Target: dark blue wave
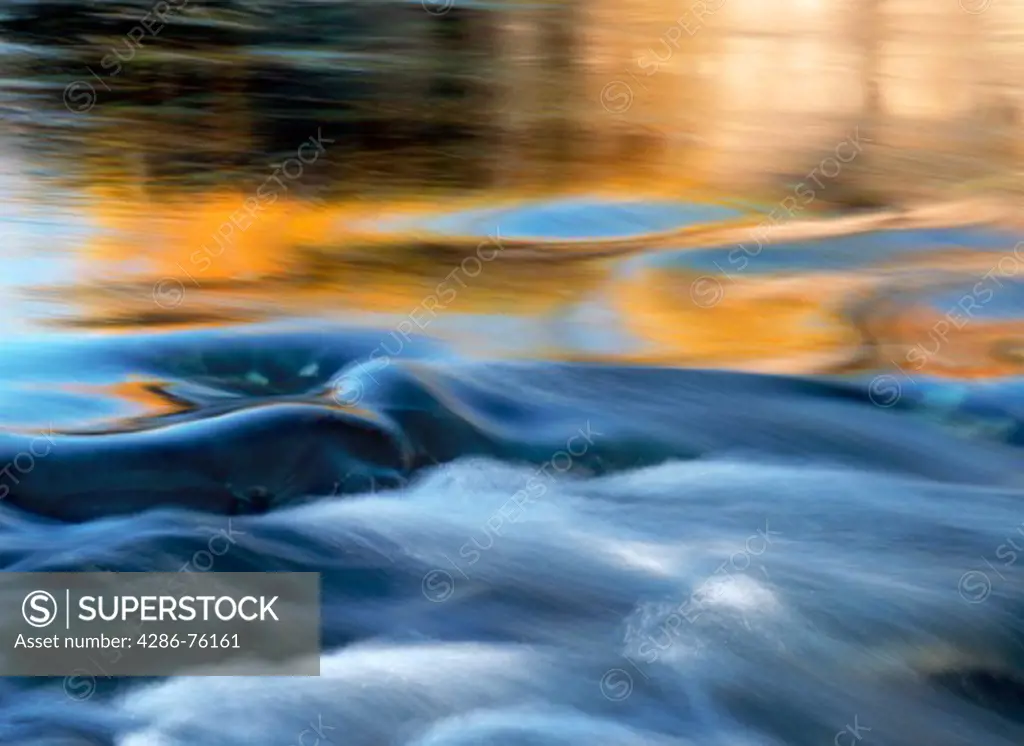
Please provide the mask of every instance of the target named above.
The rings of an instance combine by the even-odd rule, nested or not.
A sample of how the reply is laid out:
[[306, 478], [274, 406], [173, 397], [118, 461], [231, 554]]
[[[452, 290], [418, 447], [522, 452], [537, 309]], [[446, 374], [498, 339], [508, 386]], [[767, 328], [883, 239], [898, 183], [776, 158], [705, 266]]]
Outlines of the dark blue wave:
[[1010, 437], [979, 436], [964, 421], [1018, 421], [1021, 387], [920, 382], [884, 399], [876, 378], [841, 380], [596, 364], [462, 360], [429, 343], [412, 341], [395, 357], [375, 353], [389, 332], [302, 333], [293, 329], [74, 343], [35, 349], [30, 362], [5, 364], [9, 386], [30, 366], [56, 377], [68, 354], [114, 378], [146, 372], [183, 406], [178, 414], [52, 433], [52, 444], [23, 429], [2, 434], [0, 463], [35, 445], [38, 456], [0, 504], [0, 562], [7, 571], [314, 571], [322, 573], [322, 677], [313, 679], [6, 679], [0, 690], [0, 739], [7, 744], [293, 744], [313, 721], [325, 730], [321, 744], [767, 743], [812, 746], [833, 741], [856, 722], [865, 744], [1015, 744], [1024, 736], [1024, 633], [1018, 554], [1024, 546], [1020, 452]]

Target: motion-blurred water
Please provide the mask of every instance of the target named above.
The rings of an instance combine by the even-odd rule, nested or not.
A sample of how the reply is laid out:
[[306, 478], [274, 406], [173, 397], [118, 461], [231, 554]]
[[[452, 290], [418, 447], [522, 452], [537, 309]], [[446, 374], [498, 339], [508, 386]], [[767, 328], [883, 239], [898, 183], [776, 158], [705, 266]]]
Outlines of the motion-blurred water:
[[[654, 113], [655, 93], [581, 52], [604, 34], [624, 42], [643, 16], [656, 31], [665, 10], [632, 8], [617, 36], [603, 5], [498, 8], [455, 4], [219, 3], [190, 1], [134, 48], [127, 40], [148, 9], [132, 2], [12, 3], [0, 10], [4, 91], [0, 100], [0, 218], [6, 339], [0, 369], [0, 567], [8, 571], [313, 571], [323, 573], [322, 677], [110, 679], [100, 667], [61, 679], [4, 679], [0, 685], [0, 741], [13, 744], [118, 746], [568, 744], [1011, 745], [1024, 739], [1023, 510], [1023, 249], [1015, 223], [983, 214], [980, 204], [894, 212], [904, 181], [882, 190], [856, 169], [899, 141], [875, 104], [784, 122], [813, 145], [794, 160], [783, 142], [762, 142], [805, 170], [770, 187], [721, 191], [679, 120]], [[715, 57], [736, 21], [726, 0], [677, 56]], [[724, 139], [736, 126], [700, 85], [679, 94]], [[981, 24], [987, 8], [961, 3], [962, 24]], [[948, 174], [953, 186], [968, 186], [987, 166]], [[654, 134], [687, 143], [649, 156]], [[716, 139], [714, 164], [733, 163], [733, 151]]]

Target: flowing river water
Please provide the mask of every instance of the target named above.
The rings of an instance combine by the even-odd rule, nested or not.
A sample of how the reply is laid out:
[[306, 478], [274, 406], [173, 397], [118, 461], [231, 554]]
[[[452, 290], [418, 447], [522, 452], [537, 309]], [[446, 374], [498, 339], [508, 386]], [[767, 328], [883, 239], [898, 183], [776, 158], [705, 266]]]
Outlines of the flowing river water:
[[[295, 21], [275, 47], [258, 22], [232, 17], [193, 23], [185, 50], [154, 48], [118, 71], [66, 46], [80, 20], [67, 10], [61, 26], [6, 11], [0, 167], [4, 342], [0, 373], [0, 564], [6, 571], [312, 571], [322, 573], [321, 677], [111, 679], [97, 669], [62, 678], [0, 680], [0, 742], [44, 746], [416, 745], [771, 744], [794, 746], [1010, 746], [1024, 741], [1024, 587], [1018, 559], [1024, 537], [1024, 243], [1015, 224], [971, 211], [850, 207], [807, 176], [767, 197], [694, 187], [698, 178], [632, 182], [562, 144], [587, 140], [563, 120], [532, 130], [530, 178], [509, 140], [476, 122], [474, 76], [443, 60], [417, 78], [417, 46], [382, 48], [377, 27], [353, 17], [340, 43], [306, 44], [324, 20]], [[819, 166], [846, 168], [877, 130], [843, 125]], [[439, 42], [470, 54], [487, 36], [454, 25]]]

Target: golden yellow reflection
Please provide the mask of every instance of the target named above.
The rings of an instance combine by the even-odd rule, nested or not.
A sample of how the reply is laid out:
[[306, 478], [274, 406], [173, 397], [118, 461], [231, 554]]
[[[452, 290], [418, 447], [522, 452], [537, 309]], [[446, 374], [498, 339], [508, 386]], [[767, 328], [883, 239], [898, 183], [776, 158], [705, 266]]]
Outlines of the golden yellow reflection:
[[1017, 319], [1006, 320], [975, 318], [962, 314], [955, 315], [922, 304], [903, 309], [895, 316], [881, 313], [872, 328], [877, 335], [881, 363], [900, 369], [907, 377], [928, 376], [969, 379], [1020, 375], [1024, 369], [1024, 322]]
[[[116, 84], [54, 141], [67, 143], [51, 169], [83, 196], [98, 232], [79, 249], [87, 270], [64, 299], [76, 304], [69, 324], [118, 331], [158, 326], [191, 327], [309, 315], [353, 321], [379, 313], [405, 316], [425, 307], [447, 315], [496, 314], [546, 323], [584, 302], [605, 305], [642, 352], [620, 352], [619, 360], [804, 372], [841, 369], [912, 346], [936, 321], [928, 308], [853, 321], [847, 307], [882, 292], [895, 269], [908, 284], [911, 269], [967, 273], [986, 270], [984, 254], [942, 249], [842, 272], [805, 271], [786, 277], [703, 278], [677, 270], [645, 270], [623, 277], [616, 263], [656, 252], [742, 244], [770, 215], [772, 244], [834, 237], [866, 232], [962, 225], [1017, 225], [1021, 146], [1019, 82], [1024, 56], [1015, 40], [1024, 26], [1019, 4], [997, 1], [972, 14], [956, 1], [708, 0], [678, 4], [639, 0], [628, 6], [558, 1], [493, 8], [455, 6], [442, 18], [408, 7], [360, 34], [300, 43], [284, 39], [272, 49], [248, 48], [234, 20], [184, 55], [170, 34], [118, 71]], [[442, 237], [388, 223], [581, 195], [745, 206], [741, 218], [653, 233], [641, 226], [629, 238], [503, 239], [501, 255], [486, 261], [476, 255], [485, 236]], [[1014, 325], [978, 322], [927, 363], [940, 376], [971, 357], [967, 370], [1007, 371], [1016, 365], [993, 340], [1018, 333]], [[323, 134], [325, 144], [271, 200], [259, 188], [301, 144]], [[14, 73], [30, 83], [40, 76], [29, 57]], [[97, 50], [88, 44], [74, 53], [91, 60]], [[577, 356], [577, 350], [543, 350], [550, 356]]]
[[726, 367], [765, 372], [806, 372], [826, 370], [848, 362], [855, 355], [861, 340], [842, 313], [840, 303], [864, 288], [868, 281], [837, 275], [813, 275], [789, 279], [754, 278], [727, 280], [680, 271], [648, 270], [618, 285], [615, 291], [616, 308], [628, 330], [651, 345], [648, 359], [707, 367]]

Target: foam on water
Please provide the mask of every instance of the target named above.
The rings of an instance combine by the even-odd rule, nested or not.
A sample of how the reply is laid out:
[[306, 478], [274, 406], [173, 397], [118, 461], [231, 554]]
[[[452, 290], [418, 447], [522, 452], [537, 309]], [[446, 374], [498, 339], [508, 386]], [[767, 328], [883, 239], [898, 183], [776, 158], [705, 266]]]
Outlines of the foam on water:
[[[548, 746], [582, 742], [806, 746], [868, 744], [1017, 744], [1024, 736], [1024, 635], [1019, 555], [1024, 492], [1018, 443], [1006, 431], [982, 435], [961, 423], [1018, 422], [1019, 383], [953, 385], [923, 379], [883, 407], [870, 383], [626, 365], [459, 359], [430, 345], [386, 361], [369, 357], [381, 335], [354, 330], [310, 333], [294, 328], [235, 335], [225, 331], [23, 345], [24, 357], [4, 361], [0, 375], [11, 388], [25, 385], [32, 369], [53, 377], [73, 357], [109, 381], [143, 372], [161, 377], [181, 410], [101, 433], [52, 432], [52, 444], [0, 505], [0, 566], [9, 571], [177, 571], [219, 532], [232, 538], [211, 569], [220, 572], [315, 571], [322, 575], [322, 678], [11, 679], [0, 682], [0, 742], [70, 746], [219, 746], [254, 743], [436, 746], [496, 743]], [[27, 448], [32, 432], [0, 433], [0, 464]]]
[[[317, 570], [323, 573], [325, 655], [322, 678], [184, 678], [146, 684], [117, 681], [86, 702], [69, 702], [57, 681], [7, 694], [0, 705], [0, 735], [8, 742], [184, 746], [298, 742], [300, 732], [318, 723], [326, 744], [563, 744], [605, 740], [614, 743], [776, 743], [802, 746], [830, 742], [856, 718], [868, 744], [1012, 744], [1024, 735], [1018, 711], [1007, 714], [995, 706], [1019, 695], [1022, 672], [1019, 569], [1001, 560], [997, 576], [984, 565], [1020, 523], [1021, 491], [943, 484], [845, 469], [813, 469], [725, 460], [673, 462], [635, 472], [586, 479], [557, 477], [514, 517], [506, 508], [513, 490], [530, 479], [534, 469], [474, 458], [447, 465], [393, 493], [326, 499], [263, 515], [231, 519], [239, 540], [215, 570]], [[95, 565], [114, 570], [163, 569], [207, 540], [192, 513], [158, 512], [58, 528], [4, 521], [5, 566], [14, 570], [52, 570]], [[969, 572], [987, 571], [991, 584], [983, 597], [961, 579]]]

